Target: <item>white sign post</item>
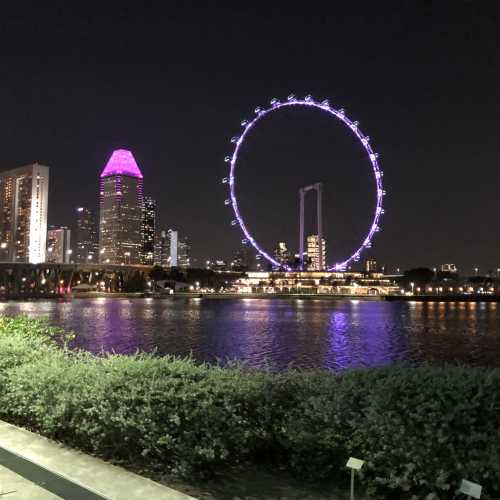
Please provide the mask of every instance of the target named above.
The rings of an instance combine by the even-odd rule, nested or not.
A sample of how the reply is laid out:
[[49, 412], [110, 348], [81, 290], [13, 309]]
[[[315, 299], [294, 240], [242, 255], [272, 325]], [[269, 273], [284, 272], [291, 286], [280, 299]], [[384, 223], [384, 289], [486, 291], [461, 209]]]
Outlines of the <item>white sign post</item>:
[[463, 479], [460, 487], [459, 492], [467, 495], [468, 500], [475, 499], [480, 499], [482, 492], [482, 486], [476, 483]]
[[364, 465], [364, 461], [353, 457], [350, 457], [346, 465], [347, 467], [351, 469], [351, 481], [350, 496], [350, 500], [354, 500], [354, 487], [355, 471], [359, 471], [362, 467]]

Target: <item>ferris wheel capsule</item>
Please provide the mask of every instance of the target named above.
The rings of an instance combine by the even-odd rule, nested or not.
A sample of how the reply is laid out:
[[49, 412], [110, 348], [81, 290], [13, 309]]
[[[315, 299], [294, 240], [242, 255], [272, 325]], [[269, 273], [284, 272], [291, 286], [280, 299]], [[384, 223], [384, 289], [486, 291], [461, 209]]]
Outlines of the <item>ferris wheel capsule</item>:
[[237, 136], [233, 136], [231, 139], [231, 143], [237, 143], [239, 139], [239, 137]]
[[260, 107], [256, 107], [254, 111], [255, 111], [256, 114], [260, 114], [262, 112], [262, 108]]
[[238, 221], [236, 220], [232, 220], [231, 222], [231, 226], [236, 226], [238, 223]]
[[338, 114], [342, 116], [346, 115], [345, 114], [345, 110], [344, 108], [340, 108], [338, 111]]
[[330, 102], [329, 104], [329, 100], [326, 99], [321, 102], [321, 106], [325, 108], [329, 108]]
[[270, 103], [273, 107], [274, 106], [280, 103], [278, 99], [277, 98], [272, 98], [274, 99], [271, 99]]
[[222, 180], [223, 185], [224, 184], [227, 184], [228, 182], [228, 177], [224, 177]]
[[225, 205], [228, 206], [231, 204], [231, 199], [226, 199], [224, 202]]
[[248, 244], [248, 240], [245, 238], [246, 239], [242, 239], [242, 243], [243, 245], [247, 245]]
[[287, 98], [288, 101], [295, 101], [296, 99], [295, 95], [294, 94], [290, 94]]
[[241, 123], [241, 125], [242, 127], [246, 127], [248, 124], [249, 123], [248, 120], [244, 119], [246, 120], [242, 120]]
[[228, 163], [226, 162], [231, 162], [232, 158], [231, 156], [225, 156], [224, 161], [224, 162]]
[[307, 95], [304, 100], [307, 102], [309, 102], [313, 101], [313, 99], [312, 95]]

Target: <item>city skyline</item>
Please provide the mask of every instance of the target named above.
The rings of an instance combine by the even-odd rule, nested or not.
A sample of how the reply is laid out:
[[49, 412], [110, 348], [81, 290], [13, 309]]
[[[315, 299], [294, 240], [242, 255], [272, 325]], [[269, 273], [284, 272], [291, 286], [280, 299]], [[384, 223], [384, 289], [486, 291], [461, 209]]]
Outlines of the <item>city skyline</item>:
[[[227, 172], [223, 159], [230, 151], [229, 138], [240, 131], [239, 120], [252, 116], [253, 109], [293, 93], [330, 99], [336, 106], [344, 107], [372, 136], [387, 184], [386, 214], [372, 252], [379, 261], [395, 269], [454, 262], [462, 269], [497, 269], [500, 240], [496, 231], [495, 188], [499, 181], [496, 165], [496, 122], [491, 120], [499, 111], [500, 74], [495, 54], [498, 12], [487, 3], [480, 8], [466, 2], [399, 7], [385, 17], [369, 6], [361, 13], [344, 5], [334, 17], [332, 10], [299, 15], [271, 7], [263, 17], [248, 9], [243, 17], [234, 9], [176, 7], [170, 10], [146, 8], [137, 13], [124, 5], [116, 12], [105, 7], [100, 14], [83, 19], [68, 12], [41, 8], [34, 17], [16, 17], [14, 7], [4, 17], [11, 22], [2, 33], [3, 47], [20, 30], [28, 36], [4, 57], [11, 70], [2, 97], [4, 147], [0, 162], [2, 171], [37, 160], [51, 166], [49, 221], [50, 225], [69, 226], [76, 206], [94, 208], [102, 160], [118, 147], [132, 150], [143, 170], [148, 194], [158, 201], [162, 227], [174, 227], [190, 237], [198, 264], [213, 255], [231, 259], [237, 250], [241, 235], [230, 226], [231, 216], [224, 205], [225, 192], [219, 181]], [[368, 224], [372, 186], [367, 169], [342, 130], [314, 115], [283, 115], [257, 129], [241, 166], [241, 203], [252, 227], [271, 253], [277, 241], [285, 241], [295, 252], [296, 214], [296, 189], [310, 180], [324, 182], [325, 234], [333, 261], [357, 245]], [[29, 48], [39, 42], [48, 56], [43, 65], [32, 56]], [[239, 47], [226, 44], [228, 32], [241, 31]], [[205, 43], [212, 56], [204, 61], [197, 53], [198, 44]], [[126, 70], [134, 62], [142, 68], [132, 73]], [[61, 58], [68, 62], [64, 73], [59, 70]], [[210, 74], [204, 86], [197, 85], [201, 77]], [[117, 37], [126, 32], [138, 33], [136, 37]]]

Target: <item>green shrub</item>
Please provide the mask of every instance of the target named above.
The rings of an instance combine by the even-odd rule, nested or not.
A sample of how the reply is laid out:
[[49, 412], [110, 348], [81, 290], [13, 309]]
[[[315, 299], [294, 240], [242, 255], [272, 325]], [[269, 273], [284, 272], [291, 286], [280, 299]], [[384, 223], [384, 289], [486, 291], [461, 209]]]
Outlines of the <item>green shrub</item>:
[[500, 499], [500, 370], [456, 367], [396, 367], [350, 371], [337, 376], [330, 373], [290, 371], [278, 374], [250, 370], [238, 364], [227, 368], [197, 364], [191, 359], [161, 358], [148, 355], [98, 357], [87, 353], [70, 351], [65, 347], [72, 337], [40, 320], [0, 317], [0, 417], [98, 456], [156, 471], [169, 471], [184, 474], [212, 474], [226, 466], [246, 461], [265, 462], [290, 470], [298, 477], [314, 480], [348, 476], [343, 464], [350, 455], [367, 460], [360, 476], [371, 498], [403, 498], [428, 499], [453, 498], [462, 478], [466, 477], [484, 485], [484, 499]]

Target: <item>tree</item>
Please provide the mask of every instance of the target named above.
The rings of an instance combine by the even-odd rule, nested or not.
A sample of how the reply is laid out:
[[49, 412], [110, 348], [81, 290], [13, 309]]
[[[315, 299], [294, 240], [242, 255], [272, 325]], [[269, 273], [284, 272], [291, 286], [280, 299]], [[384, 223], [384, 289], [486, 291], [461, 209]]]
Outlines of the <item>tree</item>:
[[413, 282], [416, 285], [424, 286], [429, 283], [433, 281], [434, 277], [434, 273], [431, 269], [427, 268], [415, 268], [404, 272], [404, 276], [397, 281], [401, 284], [408, 285]]

